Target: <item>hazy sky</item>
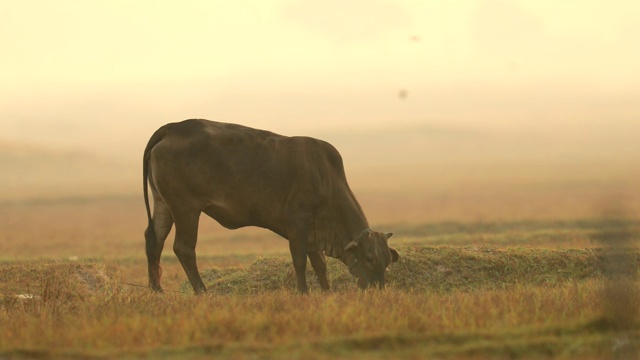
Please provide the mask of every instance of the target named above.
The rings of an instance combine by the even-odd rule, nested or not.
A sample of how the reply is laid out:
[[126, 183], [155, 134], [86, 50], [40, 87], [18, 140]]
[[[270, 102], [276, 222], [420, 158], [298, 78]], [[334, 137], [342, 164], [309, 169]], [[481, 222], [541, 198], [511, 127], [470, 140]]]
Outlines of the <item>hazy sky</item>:
[[[18, 1], [0, 0], [0, 140], [80, 145], [109, 143], [114, 138], [143, 137], [162, 123], [193, 117], [204, 117], [278, 129], [304, 129], [395, 124], [476, 124], [481, 121], [505, 125], [512, 121], [527, 121], [556, 112], [574, 114], [584, 101], [601, 107], [622, 109], [623, 115], [636, 114], [640, 75], [640, 2], [632, 0], [418, 0], [396, 1], [352, 0], [297, 1], [283, 0], [202, 0]], [[492, 112], [514, 114], [512, 119], [490, 121]], [[530, 101], [536, 102], [523, 113], [519, 109]], [[399, 91], [407, 91], [405, 100], [398, 97]]]

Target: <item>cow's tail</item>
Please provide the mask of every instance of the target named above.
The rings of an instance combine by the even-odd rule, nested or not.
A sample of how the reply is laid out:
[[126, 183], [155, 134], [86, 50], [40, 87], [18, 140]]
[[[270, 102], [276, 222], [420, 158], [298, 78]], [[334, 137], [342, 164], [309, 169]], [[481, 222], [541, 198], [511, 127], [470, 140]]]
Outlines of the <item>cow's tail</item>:
[[161, 128], [155, 132], [150, 139], [143, 153], [143, 192], [147, 215], [148, 222], [148, 226], [145, 232], [146, 252], [148, 256], [155, 251], [157, 240], [152, 218], [149, 200], [148, 189], [148, 185], [151, 180], [150, 177], [150, 170], [149, 166], [151, 150], [164, 138], [165, 133], [164, 128]]

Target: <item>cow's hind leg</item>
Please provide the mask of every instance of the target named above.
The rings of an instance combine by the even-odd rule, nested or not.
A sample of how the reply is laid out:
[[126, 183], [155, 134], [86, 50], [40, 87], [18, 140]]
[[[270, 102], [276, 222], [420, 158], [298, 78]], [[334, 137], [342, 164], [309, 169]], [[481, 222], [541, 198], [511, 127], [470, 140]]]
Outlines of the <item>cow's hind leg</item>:
[[197, 234], [200, 211], [186, 211], [180, 212], [180, 216], [176, 215], [174, 220], [176, 228], [176, 235], [173, 248], [196, 294], [204, 293], [206, 289], [199, 274], [197, 266], [195, 249], [197, 241]]
[[322, 251], [315, 252], [309, 252], [308, 255], [309, 259], [318, 279], [320, 286], [323, 291], [326, 291], [330, 289], [329, 280], [328, 282], [326, 263], [324, 255]]
[[160, 280], [162, 271], [160, 265], [160, 258], [163, 250], [164, 244], [173, 224], [173, 219], [170, 211], [166, 204], [157, 196], [154, 196], [154, 209], [152, 222], [145, 231], [146, 247], [146, 252], [148, 261], [149, 285], [155, 291], [162, 291]]

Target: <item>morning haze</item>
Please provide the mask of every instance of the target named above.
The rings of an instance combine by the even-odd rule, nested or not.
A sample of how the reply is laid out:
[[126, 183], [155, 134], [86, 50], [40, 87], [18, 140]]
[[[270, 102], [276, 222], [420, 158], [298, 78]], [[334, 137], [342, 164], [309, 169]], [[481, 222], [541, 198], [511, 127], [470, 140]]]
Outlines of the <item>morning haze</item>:
[[[314, 358], [492, 358], [640, 359], [640, 297], [638, 279], [640, 216], [640, 24], [640, 2], [628, 0], [233, 0], [0, 1], [0, 358]], [[174, 162], [186, 134], [202, 134], [200, 125], [236, 144], [228, 127], [193, 121], [153, 133], [163, 125], [191, 118], [237, 123], [286, 135], [305, 135], [326, 140], [340, 150], [347, 182], [335, 152], [323, 143], [297, 138], [290, 141], [242, 128], [245, 146], [207, 146], [190, 139], [188, 161]], [[148, 142], [156, 146], [151, 153], [151, 207], [144, 209], [142, 155]], [[364, 283], [384, 284], [385, 290], [360, 291], [354, 277]]]
[[[489, 176], [503, 182], [529, 172], [528, 182], [537, 177], [599, 181], [605, 168], [618, 180], [634, 172], [628, 168], [640, 155], [633, 136], [640, 130], [638, 95], [640, 47], [634, 39], [640, 34], [634, 15], [640, 8], [630, 1], [564, 1], [560, 4], [534, 1], [355, 1], [345, 5], [338, 1], [308, 3], [293, 1], [190, 1], [166, 5], [148, 1], [139, 2], [117, 1], [101, 4], [72, 1], [62, 3], [40, 2], [35, 6], [19, 3], [3, 4], [1, 38], [3, 42], [0, 120], [0, 160], [3, 167], [1, 199], [71, 196], [77, 194], [139, 194], [140, 154], [150, 134], [163, 124], [193, 117], [235, 122], [288, 135], [308, 135], [328, 140], [341, 150], [356, 190], [397, 192], [409, 185], [418, 192], [429, 192], [440, 182], [464, 187], [485, 182], [473, 179]], [[371, 181], [373, 172], [386, 172], [385, 180]]]

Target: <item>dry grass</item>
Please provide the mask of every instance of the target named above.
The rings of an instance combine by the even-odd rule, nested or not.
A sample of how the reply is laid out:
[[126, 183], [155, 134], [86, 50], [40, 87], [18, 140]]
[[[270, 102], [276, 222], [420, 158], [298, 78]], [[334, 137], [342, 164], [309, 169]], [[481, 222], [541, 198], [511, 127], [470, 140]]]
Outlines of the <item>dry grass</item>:
[[[400, 356], [479, 357], [515, 357], [532, 356], [577, 358], [611, 353], [611, 344], [620, 335], [603, 320], [604, 250], [469, 249], [453, 247], [411, 247], [400, 248], [404, 260], [389, 269], [389, 288], [385, 291], [357, 291], [338, 264], [331, 264], [335, 291], [327, 294], [314, 290], [308, 297], [295, 293], [289, 262], [280, 258], [259, 259], [247, 267], [221, 268], [208, 272], [211, 294], [199, 297], [174, 293], [157, 294], [119, 284], [115, 269], [96, 262], [32, 262], [0, 267], [1, 290], [5, 295], [0, 305], [0, 353], [8, 356], [89, 357], [208, 357], [249, 358], [265, 356], [275, 358], [303, 357], [326, 358], [337, 356], [351, 358]], [[640, 336], [639, 319], [634, 319], [624, 335], [635, 341]], [[18, 290], [35, 296], [23, 300], [12, 295]]]
[[[514, 248], [504, 249], [489, 247], [434, 247], [413, 245], [400, 247], [401, 259], [390, 266], [386, 276], [389, 288], [395, 290], [431, 293], [438, 293], [458, 290], [462, 291], [487, 290], [506, 290], [520, 285], [535, 286], [552, 286], [589, 279], [600, 279], [604, 277], [607, 269], [607, 251], [600, 248], [551, 250]], [[249, 266], [214, 267], [203, 272], [203, 279], [210, 292], [221, 294], [253, 295], [268, 291], [287, 289], [292, 291], [296, 288], [294, 270], [289, 257], [281, 257], [259, 258]], [[357, 288], [352, 277], [345, 266], [335, 259], [328, 259], [328, 274], [334, 291], [353, 291]], [[311, 280], [311, 289], [321, 291], [310, 266], [307, 270], [307, 278]], [[190, 285], [186, 281], [180, 290], [187, 292], [191, 291]], [[634, 258], [640, 256], [634, 252]]]

